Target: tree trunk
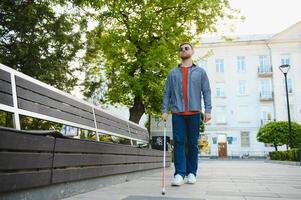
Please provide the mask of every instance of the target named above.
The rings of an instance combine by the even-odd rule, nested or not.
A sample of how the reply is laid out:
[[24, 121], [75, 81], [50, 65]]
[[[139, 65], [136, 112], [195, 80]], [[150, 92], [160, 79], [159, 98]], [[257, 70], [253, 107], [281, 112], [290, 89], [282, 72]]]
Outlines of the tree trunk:
[[274, 142], [275, 151], [278, 151], [277, 146]]
[[145, 111], [144, 106], [140, 97], [135, 97], [134, 99], [134, 103], [133, 108], [132, 106], [129, 110], [130, 112], [130, 116], [129, 120], [136, 123], [139, 123], [140, 119], [144, 113]]

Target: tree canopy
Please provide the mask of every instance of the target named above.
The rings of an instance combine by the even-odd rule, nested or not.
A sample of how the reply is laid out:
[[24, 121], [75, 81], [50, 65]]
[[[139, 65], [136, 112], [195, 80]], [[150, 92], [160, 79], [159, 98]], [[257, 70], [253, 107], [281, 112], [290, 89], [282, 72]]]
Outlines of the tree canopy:
[[[270, 122], [260, 128], [257, 134], [257, 140], [261, 142], [273, 144], [275, 148], [276, 152], [278, 146], [287, 145], [289, 144], [288, 121], [279, 121], [277, 122]], [[301, 125], [295, 122], [291, 122], [292, 134], [292, 147], [290, 148], [298, 148], [301, 143]]]
[[215, 30], [215, 26], [218, 20], [224, 18], [233, 18], [235, 12], [230, 8], [227, 0], [208, 0], [204, 1], [196, 0], [166, 0], [162, 1], [154, 0], [134, 0], [106, 1], [102, 0], [88, 1], [82, 0], [77, 3], [91, 7], [95, 10], [94, 15], [98, 25], [91, 32], [87, 34], [87, 51], [85, 57], [86, 78], [84, 83], [85, 87], [84, 94], [89, 97], [96, 93], [101, 93], [102, 101], [112, 104], [118, 103], [130, 107], [130, 120], [138, 123], [143, 113], [148, 113], [157, 114], [161, 112], [161, 107], [163, 88], [164, 83], [168, 73], [179, 62], [178, 57], [178, 47], [180, 43], [193, 41], [202, 33]]
[[32, 77], [47, 83], [65, 91], [70, 91], [76, 85], [78, 78], [74, 77], [74, 73], [77, 69], [69, 64], [75, 59], [77, 51], [83, 48], [83, 42], [81, 39], [82, 32], [86, 26], [86, 21], [84, 17], [82, 18], [80, 13], [76, 12], [76, 7], [72, 7], [71, 0], [67, 1], [51, 0], [20, 0], [16, 1], [10, 0], [0, 1], [0, 63], [4, 64], [8, 66], [24, 73]]

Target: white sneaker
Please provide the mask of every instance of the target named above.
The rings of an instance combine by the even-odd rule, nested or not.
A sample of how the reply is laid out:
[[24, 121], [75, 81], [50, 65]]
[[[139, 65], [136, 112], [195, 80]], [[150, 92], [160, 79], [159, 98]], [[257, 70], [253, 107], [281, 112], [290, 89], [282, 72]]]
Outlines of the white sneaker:
[[187, 182], [189, 184], [195, 184], [196, 182], [196, 178], [194, 174], [190, 173], [189, 175], [188, 173]]
[[171, 184], [173, 186], [179, 186], [183, 184], [184, 184], [184, 180], [182, 176], [178, 174], [176, 174]]

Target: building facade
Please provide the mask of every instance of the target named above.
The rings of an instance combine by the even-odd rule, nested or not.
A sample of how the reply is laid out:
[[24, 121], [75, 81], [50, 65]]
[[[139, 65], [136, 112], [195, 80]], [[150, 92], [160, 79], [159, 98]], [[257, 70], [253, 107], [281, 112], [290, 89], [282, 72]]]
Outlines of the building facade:
[[[200, 140], [204, 148], [201, 155], [217, 156], [221, 157], [230, 156], [265, 156], [269, 151], [273, 151], [275, 148], [268, 145], [257, 141], [256, 137], [259, 127], [271, 121], [288, 121], [284, 76], [278, 67], [283, 64], [289, 64], [291, 67], [288, 73], [288, 85], [290, 108], [291, 120], [301, 123], [301, 22], [300, 22], [279, 33], [272, 35], [264, 35], [242, 36], [235, 38], [229, 41], [214, 38], [202, 39], [200, 45], [195, 48], [194, 59], [198, 65], [206, 70], [210, 80], [212, 95], [212, 120], [206, 124], [206, 129]], [[162, 120], [153, 118], [151, 121], [151, 135], [162, 135], [163, 129]], [[172, 138], [171, 119], [168, 120], [168, 135]], [[278, 149], [287, 149], [284, 145]]]

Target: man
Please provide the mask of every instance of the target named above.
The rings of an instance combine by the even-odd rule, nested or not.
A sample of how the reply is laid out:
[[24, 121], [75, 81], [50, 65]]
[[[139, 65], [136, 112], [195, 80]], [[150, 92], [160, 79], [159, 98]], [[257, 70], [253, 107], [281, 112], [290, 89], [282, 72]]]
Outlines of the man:
[[179, 53], [182, 63], [169, 72], [166, 83], [163, 96], [163, 110], [162, 119], [166, 121], [168, 118], [168, 109], [171, 105], [172, 115], [172, 123], [174, 146], [174, 162], [175, 168], [174, 179], [171, 184], [174, 186], [181, 186], [184, 182], [185, 176], [187, 176], [187, 183], [192, 184], [196, 183], [196, 176], [198, 165], [198, 144], [200, 120], [200, 114], [202, 111], [201, 100], [203, 96], [205, 108], [205, 112], [203, 121], [206, 122], [211, 119], [211, 93], [209, 81], [205, 70], [192, 63], [193, 48], [190, 43], [184, 43], [180, 45]]

